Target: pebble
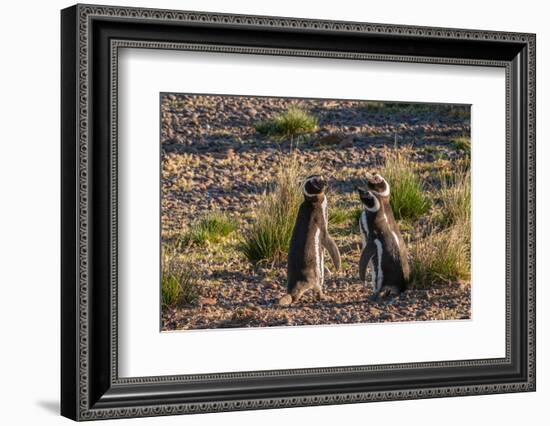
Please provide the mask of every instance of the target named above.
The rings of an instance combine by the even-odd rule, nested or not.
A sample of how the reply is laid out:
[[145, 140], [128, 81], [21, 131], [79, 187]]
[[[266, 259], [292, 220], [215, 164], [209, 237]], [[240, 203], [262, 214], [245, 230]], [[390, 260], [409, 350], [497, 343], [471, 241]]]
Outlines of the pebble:
[[214, 298], [200, 297], [198, 303], [201, 306], [211, 305], [215, 305], [217, 304], [217, 300]]

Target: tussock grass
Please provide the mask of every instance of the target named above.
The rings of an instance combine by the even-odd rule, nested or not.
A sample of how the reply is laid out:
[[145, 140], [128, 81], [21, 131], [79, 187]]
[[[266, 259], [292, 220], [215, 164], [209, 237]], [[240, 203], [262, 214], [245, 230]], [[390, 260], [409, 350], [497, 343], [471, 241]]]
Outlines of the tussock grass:
[[396, 220], [406, 219], [411, 220], [417, 219], [427, 213], [430, 209], [431, 203], [429, 198], [424, 190], [422, 179], [416, 171], [416, 164], [408, 158], [409, 151], [403, 148], [399, 150], [390, 150], [387, 152], [385, 165], [381, 174], [383, 175], [390, 185], [391, 191], [390, 203]]
[[174, 306], [178, 301], [181, 289], [179, 283], [178, 279], [174, 275], [170, 275], [163, 272], [162, 281], [162, 302], [163, 306]]
[[347, 207], [337, 206], [334, 207], [328, 206], [328, 225], [330, 232], [333, 236], [346, 236], [355, 234], [357, 232], [358, 220], [362, 210], [359, 208], [348, 206]]
[[448, 116], [452, 118], [465, 120], [467, 119], [469, 120], [471, 116], [470, 106], [466, 105], [449, 105], [451, 106], [447, 106], [447, 108], [446, 112]]
[[179, 243], [183, 246], [187, 246], [193, 244], [201, 246], [218, 243], [224, 238], [236, 230], [237, 226], [235, 222], [224, 213], [220, 212], [213, 212], [208, 214], [197, 222], [191, 225], [190, 229], [180, 237]]
[[425, 226], [424, 236], [410, 245], [411, 265], [411, 281], [413, 286], [423, 288], [438, 284], [447, 283], [470, 279], [471, 251], [471, 182], [469, 168], [458, 168], [450, 173], [447, 169], [440, 171], [438, 177], [440, 188], [433, 196], [440, 201], [440, 209], [428, 218], [428, 222]]
[[456, 138], [451, 141], [452, 144], [457, 150], [462, 151], [468, 154], [469, 155], [471, 151], [471, 141], [470, 137], [463, 136], [463, 137]]
[[294, 137], [300, 135], [314, 132], [318, 126], [318, 119], [300, 107], [295, 106], [291, 106], [284, 112], [280, 113], [265, 121], [256, 123], [255, 128], [258, 133], [267, 136], [275, 136], [283, 138]]
[[459, 225], [466, 222], [469, 223], [471, 218], [471, 178], [469, 169], [455, 171], [450, 175], [444, 175], [440, 174], [440, 178], [441, 186], [439, 196], [442, 203], [442, 207], [441, 211], [437, 217], [439, 224], [444, 227]]
[[447, 283], [470, 279], [470, 221], [460, 223], [443, 231], [430, 233], [424, 238], [416, 242], [411, 248], [411, 282], [413, 286], [423, 288], [440, 283]]
[[351, 219], [353, 213], [350, 213], [349, 209], [338, 207], [329, 208], [328, 215], [328, 222], [329, 226], [332, 225], [339, 225], [345, 223]]
[[182, 304], [189, 304], [195, 302], [199, 296], [198, 282], [196, 276], [193, 272], [191, 266], [183, 264], [178, 261], [170, 254], [163, 255], [162, 268], [161, 290], [162, 304], [165, 307], [170, 307]]
[[257, 210], [255, 221], [244, 237], [239, 247], [243, 254], [254, 264], [261, 262], [279, 262], [284, 260], [288, 251], [289, 244], [298, 210], [303, 198], [301, 183], [304, 177], [297, 156], [292, 156], [282, 160], [276, 170], [275, 178], [276, 186], [271, 192], [266, 193]]

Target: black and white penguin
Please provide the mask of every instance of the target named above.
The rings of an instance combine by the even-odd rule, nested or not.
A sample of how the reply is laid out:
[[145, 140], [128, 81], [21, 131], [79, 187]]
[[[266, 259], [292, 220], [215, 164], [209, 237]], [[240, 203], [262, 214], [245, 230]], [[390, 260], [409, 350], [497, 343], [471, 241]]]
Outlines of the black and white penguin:
[[395, 295], [407, 289], [410, 273], [407, 249], [396, 222], [389, 202], [390, 192], [390, 186], [383, 177], [377, 174], [367, 174], [367, 188], [357, 188], [364, 209], [360, 216], [359, 223], [362, 239], [362, 251], [359, 266], [360, 279], [365, 282], [366, 268], [370, 266], [372, 280], [374, 292], [373, 298], [389, 293]]
[[341, 263], [340, 254], [338, 249], [328, 232], [328, 217], [327, 198], [325, 194], [327, 183], [321, 175], [312, 175], [305, 180], [303, 186], [304, 200], [300, 206], [291, 238], [288, 256], [287, 273], [287, 294], [279, 300], [279, 304], [288, 305], [299, 300], [306, 291], [313, 289], [320, 301], [324, 297], [323, 293], [324, 271], [324, 247], [328, 251], [336, 270], [340, 269]]

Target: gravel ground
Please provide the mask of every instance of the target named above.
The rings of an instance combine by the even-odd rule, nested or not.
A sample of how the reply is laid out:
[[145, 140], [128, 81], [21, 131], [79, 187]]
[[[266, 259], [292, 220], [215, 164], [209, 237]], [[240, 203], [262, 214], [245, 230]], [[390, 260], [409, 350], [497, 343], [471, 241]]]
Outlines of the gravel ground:
[[303, 325], [340, 324], [383, 322], [470, 319], [470, 285], [457, 283], [424, 290], [409, 290], [396, 298], [373, 302], [367, 299], [373, 292], [360, 283], [345, 281], [341, 279], [329, 279], [326, 286], [326, 300], [319, 302], [309, 295], [290, 307], [279, 307], [276, 300], [284, 293], [280, 285], [260, 282], [255, 277], [244, 281], [229, 281], [209, 293], [213, 297], [203, 297], [196, 306], [169, 308], [163, 313], [163, 330], [216, 328], [253, 327]]
[[[319, 118], [319, 130], [299, 143], [297, 152], [303, 165], [319, 163], [330, 180], [329, 206], [358, 207], [352, 190], [368, 170], [383, 162], [386, 147], [412, 145], [416, 161], [424, 166], [423, 176], [428, 185], [433, 170], [443, 167], [451, 168], [464, 154], [453, 145], [453, 139], [470, 134], [469, 114], [464, 109], [450, 113], [440, 109], [426, 107], [388, 112], [373, 110], [359, 101], [302, 100], [209, 96], [166, 95], [161, 103], [162, 190], [162, 240], [167, 244], [204, 213], [215, 210], [227, 212], [239, 222], [239, 230], [244, 232], [254, 216], [254, 208], [265, 190], [273, 183], [273, 169], [283, 155], [290, 153], [291, 141], [266, 138], [255, 131], [254, 124], [297, 103]], [[276, 300], [283, 295], [286, 280], [284, 265], [273, 265], [267, 269], [253, 267], [236, 249], [237, 236], [217, 245], [182, 249], [180, 256], [192, 262], [201, 286], [201, 297], [194, 304], [162, 309], [163, 330], [232, 327], [245, 327], [457, 319], [470, 319], [470, 286], [469, 282], [451, 283], [430, 288], [409, 290], [399, 298], [378, 302], [368, 301], [372, 291], [358, 281], [357, 266], [360, 253], [360, 238], [354, 224], [342, 224], [333, 235], [342, 252], [343, 270], [326, 278], [326, 301], [316, 302], [309, 294], [299, 303], [290, 307], [277, 307]], [[406, 240], [413, 244], [418, 229], [402, 230]]]

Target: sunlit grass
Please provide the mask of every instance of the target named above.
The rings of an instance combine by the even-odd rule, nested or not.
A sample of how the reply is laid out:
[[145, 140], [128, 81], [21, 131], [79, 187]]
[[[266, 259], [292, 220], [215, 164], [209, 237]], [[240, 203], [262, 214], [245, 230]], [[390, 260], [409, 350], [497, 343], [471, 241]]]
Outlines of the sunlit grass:
[[470, 227], [469, 222], [462, 222], [442, 231], [436, 231], [417, 241], [411, 246], [411, 282], [413, 286], [422, 288], [431, 286], [435, 284], [454, 282], [461, 280], [468, 280], [470, 276]]
[[288, 252], [289, 244], [298, 210], [303, 198], [301, 183], [304, 176], [296, 156], [291, 156], [281, 161], [275, 173], [276, 187], [270, 192], [266, 193], [257, 209], [255, 220], [251, 227], [244, 237], [240, 245], [240, 249], [243, 253], [252, 263], [265, 262], [275, 262], [282, 261]]
[[462, 151], [468, 154], [469, 155], [471, 151], [471, 141], [470, 137], [462, 136], [464, 137], [459, 137], [451, 140], [451, 143], [457, 150]]
[[196, 274], [194, 274], [191, 266], [183, 264], [178, 261], [170, 254], [163, 254], [162, 269], [161, 294], [163, 307], [170, 307], [182, 304], [191, 304], [199, 298], [198, 282]]
[[180, 237], [179, 242], [182, 246], [187, 246], [193, 244], [201, 246], [210, 243], [217, 243], [236, 230], [237, 226], [235, 222], [225, 214], [220, 212], [212, 212], [191, 225], [190, 229]]
[[300, 107], [294, 106], [290, 106], [287, 110], [276, 115], [267, 120], [255, 124], [255, 128], [258, 133], [268, 136], [287, 137], [294, 137], [300, 135], [314, 132], [318, 126], [318, 119]]
[[422, 180], [417, 170], [416, 163], [408, 158], [409, 151], [405, 149], [399, 150], [395, 149], [387, 151], [386, 161], [381, 174], [382, 174], [390, 185], [391, 191], [390, 202], [394, 215], [397, 220], [404, 219], [416, 219], [424, 215], [429, 211], [431, 204], [430, 200], [424, 188]]
[[459, 170], [447, 175], [440, 175], [441, 187], [439, 193], [439, 197], [443, 207], [437, 217], [437, 219], [440, 225], [447, 227], [471, 221], [471, 178], [469, 170]]

